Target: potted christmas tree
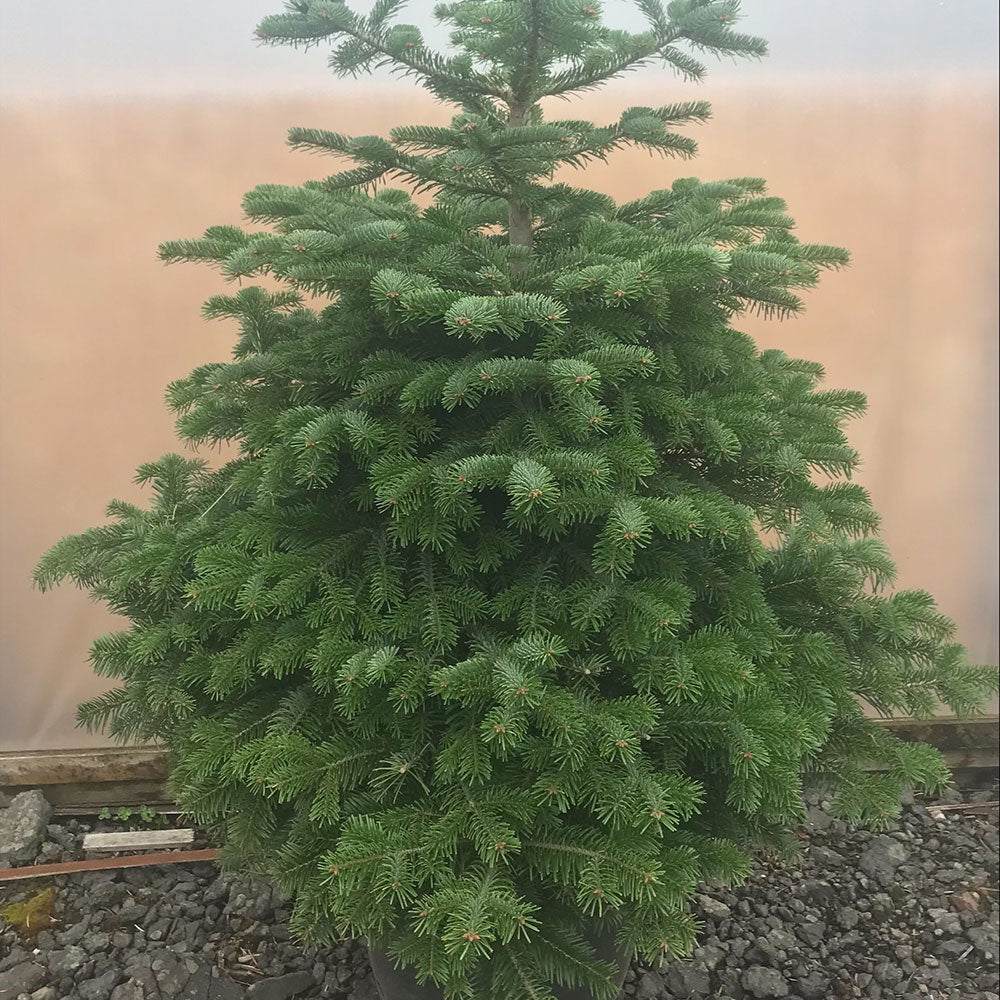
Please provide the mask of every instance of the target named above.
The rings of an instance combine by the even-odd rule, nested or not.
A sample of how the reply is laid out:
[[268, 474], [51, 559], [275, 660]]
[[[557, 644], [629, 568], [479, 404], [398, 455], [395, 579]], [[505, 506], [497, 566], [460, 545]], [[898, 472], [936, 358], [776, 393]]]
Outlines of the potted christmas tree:
[[[927, 593], [885, 591], [894, 576], [867, 493], [848, 477], [857, 460], [842, 426], [865, 407], [859, 392], [820, 389], [821, 366], [764, 351], [730, 325], [745, 310], [792, 314], [822, 269], [846, 264], [844, 250], [799, 242], [783, 204], [753, 178], [710, 183], [685, 178], [627, 204], [550, 179], [557, 167], [586, 165], [628, 145], [688, 157], [695, 143], [677, 130], [710, 115], [704, 102], [628, 108], [610, 125], [552, 117], [557, 102], [655, 60], [697, 79], [704, 69], [689, 51], [761, 56], [764, 43], [735, 30], [737, 2], [636, 0], [647, 27], [637, 34], [607, 27], [594, 0], [459, 0], [436, 9], [452, 33], [452, 55], [431, 52], [415, 26], [392, 23], [401, 2], [380, 0], [364, 16], [333, 0], [295, 0], [258, 29], [266, 42], [333, 43], [332, 66], [347, 75], [385, 64], [416, 78], [456, 112], [448, 127], [401, 125], [385, 138], [294, 128], [291, 145], [352, 160], [348, 170], [296, 187], [263, 184], [244, 199], [253, 228], [211, 227], [202, 238], [163, 244], [165, 261], [213, 261], [238, 288], [207, 301], [205, 315], [239, 322], [233, 361], [202, 366], [168, 389], [186, 443], [236, 442], [240, 456], [219, 467], [171, 454], [138, 470], [154, 493], [148, 509], [113, 501], [107, 524], [61, 541], [40, 563], [36, 581], [45, 588], [68, 575], [132, 623], [93, 644], [94, 667], [123, 686], [81, 707], [80, 720], [127, 740], [161, 740], [171, 749], [175, 797], [196, 820], [219, 825], [228, 864], [270, 876], [295, 897], [294, 930], [319, 942], [349, 933], [367, 938], [385, 997], [612, 998], [632, 953], [654, 960], [689, 949], [699, 929], [685, 903], [701, 879], [739, 880], [754, 846], [772, 841], [800, 816], [803, 771], [822, 773], [845, 817], [874, 822], [894, 815], [903, 787], [940, 785], [947, 773], [933, 749], [896, 741], [865, 714], [975, 709], [990, 675], [971, 667]], [[435, 195], [427, 208], [387, 182]]]

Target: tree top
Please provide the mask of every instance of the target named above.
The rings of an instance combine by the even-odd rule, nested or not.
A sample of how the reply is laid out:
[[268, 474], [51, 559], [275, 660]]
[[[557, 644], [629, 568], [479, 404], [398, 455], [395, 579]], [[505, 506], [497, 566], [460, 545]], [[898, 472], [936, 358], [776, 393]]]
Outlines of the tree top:
[[441, 100], [483, 113], [505, 113], [516, 120], [544, 97], [564, 96], [591, 89], [641, 66], [661, 62], [688, 78], [701, 79], [706, 67], [684, 48], [715, 55], [759, 57], [767, 53], [764, 40], [734, 30], [740, 15], [739, 0], [674, 0], [665, 4], [657, 0], [635, 0], [633, 5], [647, 22], [645, 31], [633, 32], [608, 27], [604, 19], [604, 6], [596, 0], [465, 0], [440, 4], [434, 9], [437, 20], [449, 28], [453, 53], [441, 54], [426, 46], [419, 27], [395, 21], [406, 0], [377, 0], [369, 14], [361, 15], [339, 0], [290, 0], [285, 13], [266, 17], [258, 26], [257, 37], [270, 44], [312, 45], [330, 41], [334, 46], [329, 65], [340, 75], [360, 75], [383, 65], [416, 78]]

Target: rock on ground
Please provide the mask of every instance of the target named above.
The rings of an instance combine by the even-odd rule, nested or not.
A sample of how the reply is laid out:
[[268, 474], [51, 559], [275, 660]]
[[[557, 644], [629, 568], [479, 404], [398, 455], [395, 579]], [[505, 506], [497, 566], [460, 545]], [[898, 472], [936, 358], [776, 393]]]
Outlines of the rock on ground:
[[871, 844], [860, 856], [858, 860], [859, 868], [885, 888], [891, 887], [895, 881], [896, 871], [899, 866], [907, 861], [907, 853], [902, 843], [887, 836], [881, 836], [874, 839]]
[[29, 994], [33, 992], [45, 982], [46, 974], [44, 967], [36, 963], [26, 961], [21, 962], [9, 969], [0, 973], [0, 999], [5, 1000], [13, 1000], [23, 994]]
[[15, 864], [33, 861], [39, 849], [51, 815], [51, 807], [40, 790], [31, 790], [16, 795], [7, 807], [0, 811], [0, 868], [10, 867]]
[[753, 964], [744, 972], [741, 978], [742, 985], [756, 998], [778, 998], [787, 997], [789, 993], [789, 987], [783, 975], [775, 969]]

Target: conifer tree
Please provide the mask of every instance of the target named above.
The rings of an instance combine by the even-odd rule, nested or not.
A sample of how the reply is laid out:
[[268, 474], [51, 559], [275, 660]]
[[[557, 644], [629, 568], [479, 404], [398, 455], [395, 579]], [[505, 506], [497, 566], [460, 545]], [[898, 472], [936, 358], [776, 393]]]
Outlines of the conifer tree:
[[[895, 815], [904, 786], [934, 787], [947, 779], [941, 756], [926, 746], [898, 742], [864, 712], [928, 714], [941, 702], [962, 713], [976, 709], [990, 676], [967, 663], [951, 624], [923, 591], [891, 592], [893, 572], [867, 492], [849, 478], [858, 461], [843, 426], [866, 407], [860, 392], [821, 389], [821, 366], [757, 347], [731, 324], [748, 311], [790, 316], [822, 270], [847, 264], [844, 250], [798, 241], [783, 203], [753, 177], [706, 183], [688, 177], [626, 204], [551, 177], [559, 167], [584, 167], [630, 145], [684, 159], [696, 151], [686, 127], [710, 117], [704, 101], [629, 108], [608, 125], [550, 116], [559, 103], [642, 65], [660, 64], [696, 80], [705, 70], [693, 53], [761, 57], [765, 43], [737, 30], [737, 0], [635, 0], [647, 26], [636, 34], [607, 27], [597, 0], [457, 0], [435, 11], [451, 32], [451, 55], [429, 50], [416, 26], [396, 22], [400, 0], [378, 0], [366, 15], [337, 0], [294, 0], [258, 28], [266, 43], [333, 44], [332, 68], [343, 76], [389, 65], [456, 109], [449, 126], [399, 125], [386, 138], [295, 127], [290, 145], [347, 159], [347, 169], [299, 186], [262, 184], [244, 197], [251, 229], [215, 225], [201, 238], [163, 243], [163, 260], [212, 262], [235, 288], [206, 302], [205, 318], [236, 320], [240, 331], [231, 362], [202, 365], [167, 390], [181, 439], [193, 445], [236, 442], [240, 456], [218, 467], [174, 454], [140, 467], [137, 479], [153, 489], [149, 507], [112, 501], [107, 524], [63, 540], [41, 560], [36, 581], [45, 588], [68, 576], [131, 623], [93, 643], [93, 668], [123, 684], [80, 708], [81, 721], [124, 740], [162, 740], [172, 752], [174, 795], [195, 820], [219, 825], [229, 864], [272, 876], [295, 897], [294, 930], [319, 942], [347, 933], [364, 936], [456, 998], [550, 998], [559, 983], [609, 997], [610, 968], [593, 956], [586, 933], [602, 925], [647, 960], [686, 951], [699, 929], [685, 902], [700, 880], [744, 877], [753, 847], [774, 840], [800, 817], [803, 773], [830, 781], [845, 817], [874, 823]], [[434, 192], [430, 207], [418, 207], [409, 192]]]

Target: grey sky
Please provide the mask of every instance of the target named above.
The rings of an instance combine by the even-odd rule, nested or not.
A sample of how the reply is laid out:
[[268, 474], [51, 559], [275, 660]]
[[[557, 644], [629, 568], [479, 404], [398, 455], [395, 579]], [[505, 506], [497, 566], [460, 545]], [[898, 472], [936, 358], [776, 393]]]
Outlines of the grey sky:
[[[331, 84], [323, 49], [260, 48], [250, 37], [259, 17], [282, 10], [281, 0], [53, 0], [44, 3], [21, 0], [0, 0], [0, 89], [7, 98], [210, 93], [239, 94], [323, 89]], [[998, 19], [995, 0], [744, 0], [744, 29], [767, 37], [772, 49], [767, 68], [770, 72], [810, 73], [844, 78], [868, 73], [902, 77], [954, 72], [991, 73], [996, 67]], [[430, 18], [435, 0], [412, 0], [403, 19], [426, 27], [428, 40], [442, 41]], [[627, 0], [605, 0], [605, 11], [623, 27], [637, 25]], [[724, 63], [711, 67], [714, 73], [733, 73], [733, 65]], [[357, 0], [355, 9], [367, 8], [366, 0]]]

